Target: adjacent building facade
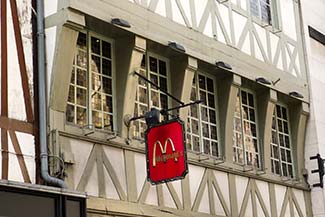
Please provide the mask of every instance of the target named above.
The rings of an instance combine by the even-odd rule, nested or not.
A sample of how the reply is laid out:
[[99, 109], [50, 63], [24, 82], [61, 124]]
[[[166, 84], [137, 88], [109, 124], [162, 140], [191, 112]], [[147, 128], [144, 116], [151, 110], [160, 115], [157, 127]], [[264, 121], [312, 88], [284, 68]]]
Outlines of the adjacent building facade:
[[[87, 195], [87, 216], [245, 216], [250, 217], [313, 216], [311, 182], [309, 155], [315, 155], [305, 142], [305, 133], [309, 116], [310, 95], [309, 88], [313, 83], [309, 80], [304, 47], [304, 34], [306, 30], [301, 17], [302, 4], [296, 0], [101, 0], [53, 0], [45, 2], [46, 71], [47, 81], [48, 131], [48, 145], [51, 175], [63, 179], [69, 188], [58, 192], [54, 187], [50, 189], [69, 198], [85, 191]], [[38, 157], [37, 135], [34, 131], [37, 112], [34, 107], [35, 69], [33, 65], [33, 40], [22, 33], [22, 43], [18, 38], [1, 36], [1, 120], [8, 120], [8, 125], [1, 121], [2, 179], [28, 183], [31, 188], [40, 185]], [[185, 179], [152, 186], [146, 179], [146, 166], [144, 134], [147, 127], [144, 119], [133, 121], [128, 125], [130, 118], [143, 115], [152, 108], [164, 109], [178, 106], [179, 102], [166, 95], [166, 91], [185, 103], [203, 99], [203, 103], [184, 108], [161, 117], [161, 122], [177, 116], [184, 121], [189, 172]], [[12, 28], [20, 28], [32, 34], [32, 2], [20, 1], [21, 7], [28, 12], [26, 25], [23, 21], [26, 14], [22, 11], [18, 13], [22, 17], [8, 19], [8, 27], [11, 20], [15, 21]], [[13, 61], [9, 76], [15, 76], [11, 86], [5, 82], [7, 73], [4, 55], [14, 51], [9, 60]], [[139, 73], [161, 88], [156, 88], [133, 72]], [[21, 128], [11, 128], [14, 120]], [[5, 32], [2, 18], [1, 33]], [[17, 79], [22, 81], [22, 85], [17, 85]], [[13, 47], [6, 50], [4, 44]], [[7, 41], [16, 39], [14, 44]], [[83, 216], [80, 211], [76, 216]]]
[[[322, 12], [325, 8], [325, 3], [322, 1], [312, 1], [314, 2], [301, 1], [302, 7], [302, 15], [304, 22], [304, 39], [306, 50], [306, 62], [308, 65], [309, 73], [310, 99], [310, 117], [308, 123], [306, 138], [306, 146], [305, 159], [308, 159], [318, 153], [324, 158], [325, 153], [324, 152], [322, 132], [324, 132], [324, 118], [322, 109], [324, 104], [324, 97], [322, 94], [322, 90], [324, 87], [324, 82], [323, 71], [325, 64], [325, 29], [324, 16]], [[323, 188], [316, 187], [311, 190], [313, 216], [325, 216], [324, 195]], [[309, 173], [309, 183], [312, 184], [319, 183], [319, 177], [317, 173]], [[310, 161], [306, 160], [306, 168], [310, 171], [317, 168], [316, 161], [312, 160]]]

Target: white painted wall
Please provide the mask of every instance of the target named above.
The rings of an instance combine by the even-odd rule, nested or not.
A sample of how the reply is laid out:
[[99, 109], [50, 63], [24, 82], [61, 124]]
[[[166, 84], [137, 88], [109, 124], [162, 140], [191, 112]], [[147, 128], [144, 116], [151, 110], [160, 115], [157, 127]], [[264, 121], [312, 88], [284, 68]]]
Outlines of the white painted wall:
[[[325, 140], [324, 136], [325, 130], [325, 98], [324, 94], [325, 86], [325, 75], [324, 71], [325, 65], [325, 46], [310, 38], [308, 32], [308, 25], [312, 26], [315, 29], [324, 34], [325, 34], [325, 13], [324, 15], [325, 7], [325, 2], [322, 0], [315, 0], [311, 1], [305, 0], [301, 0], [303, 20], [304, 22], [305, 39], [309, 72], [310, 94], [311, 102], [310, 108], [311, 112], [307, 130], [305, 151], [306, 167], [309, 172], [309, 183], [312, 184], [319, 182], [319, 178], [316, 174], [312, 175], [310, 171], [317, 168], [316, 161], [310, 161], [309, 157], [320, 153], [323, 158], [325, 157]], [[312, 189], [312, 207], [314, 216], [325, 216], [325, 191], [322, 189], [317, 187]]]
[[53, 14], [57, 11], [58, 1], [59, 0], [44, 0], [44, 13], [45, 17], [49, 16], [49, 15]]
[[[284, 0], [278, 1], [278, 8], [280, 10], [275, 13], [283, 17], [279, 21], [282, 27], [279, 31], [275, 31], [270, 27], [262, 26], [258, 19], [248, 19], [249, 8], [249, 4], [248, 0], [232, 0], [225, 3], [219, 3], [215, 0], [184, 0], [176, 1], [158, 0], [157, 4], [154, 4], [155, 0], [142, 1], [130, 0], [132, 2], [150, 10], [179, 24], [200, 32], [208, 37], [213, 38], [220, 43], [236, 47], [244, 53], [263, 62], [270, 63], [280, 70], [285, 71], [296, 77], [306, 78], [301, 73], [301, 64], [298, 55], [292, 58], [290, 56], [299, 43], [297, 35], [296, 24], [296, 20], [299, 16], [294, 9], [298, 3], [294, 0]], [[285, 38], [280, 40], [280, 45], [283, 43], [292, 47], [292, 50], [280, 49], [280, 58], [275, 58], [274, 54], [276, 53], [279, 43], [279, 36]], [[246, 24], [254, 27], [255, 35], [252, 31], [244, 33]], [[296, 69], [289, 69], [291, 61], [295, 63]], [[243, 44], [238, 43], [241, 37], [244, 39]], [[295, 44], [290, 44], [287, 40], [288, 39]], [[250, 46], [254, 43], [254, 49]], [[269, 39], [270, 45], [267, 44]], [[207, 16], [204, 15], [208, 12]]]

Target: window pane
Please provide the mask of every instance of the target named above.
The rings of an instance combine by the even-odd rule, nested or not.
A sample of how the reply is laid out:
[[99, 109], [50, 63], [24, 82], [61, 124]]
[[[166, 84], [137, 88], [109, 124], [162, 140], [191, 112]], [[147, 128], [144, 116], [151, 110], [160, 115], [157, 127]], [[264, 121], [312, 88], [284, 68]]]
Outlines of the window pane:
[[86, 38], [86, 34], [79, 32], [77, 42], [78, 47], [80, 47], [84, 49], [86, 49], [86, 40], [87, 42]]
[[87, 74], [85, 70], [77, 69], [77, 85], [85, 87], [87, 87]]
[[77, 124], [81, 126], [85, 126], [87, 122], [86, 121], [87, 113], [86, 115], [86, 110], [85, 108], [77, 107]]
[[112, 69], [111, 62], [110, 60], [102, 59], [102, 72], [103, 74], [108, 76], [112, 76], [111, 73]]
[[102, 127], [102, 114], [101, 112], [93, 111], [92, 112], [92, 118], [94, 127], [97, 128], [101, 129]]
[[159, 60], [159, 74], [166, 76], [167, 74], [166, 66], [166, 62]]
[[107, 94], [112, 94], [112, 80], [109, 78], [104, 77], [102, 78], [103, 82], [103, 92]]
[[205, 140], [204, 138], [203, 142], [204, 146], [204, 153], [206, 154], [210, 154], [210, 144], [209, 140]]
[[98, 38], [92, 37], [91, 38], [91, 49], [92, 53], [94, 53], [100, 55], [100, 40]]
[[197, 137], [193, 137], [193, 151], [200, 152], [200, 147], [199, 138]]
[[67, 106], [66, 113], [66, 121], [71, 123], [75, 123], [74, 122], [75, 113], [74, 115], [75, 110], [74, 112], [75, 107], [72, 105], [68, 104]]
[[111, 113], [113, 113], [112, 99], [113, 98], [109, 96], [105, 96], [103, 100], [103, 111]]
[[214, 93], [214, 89], [213, 80], [209, 78], [207, 78], [207, 90], [210, 92]]
[[86, 106], [86, 89], [76, 88], [77, 90], [77, 97], [76, 95], [77, 99], [77, 104], [79, 105]]
[[90, 57], [92, 58], [91, 65], [91, 69], [92, 71], [97, 73], [101, 73], [101, 70], [100, 57], [93, 55]]
[[111, 130], [113, 130], [112, 125], [113, 127], [113, 117], [110, 115], [106, 113], [104, 113], [104, 129]]
[[74, 103], [75, 101], [75, 90], [74, 86], [70, 85], [69, 88], [68, 102]]
[[201, 75], [199, 75], [199, 86], [200, 88], [205, 90], [206, 88], [205, 77]]
[[86, 51], [80, 50], [78, 50], [77, 53], [77, 66], [79, 66], [86, 69], [87, 65], [87, 55]]
[[111, 58], [111, 47], [110, 43], [103, 41], [102, 42], [102, 54], [104, 57]]
[[149, 57], [150, 71], [153, 72], [157, 73], [157, 59], [153, 57]]
[[92, 103], [92, 108], [97, 110], [101, 110], [101, 101], [102, 103], [101, 98], [101, 94], [97, 92], [93, 92], [91, 101]]

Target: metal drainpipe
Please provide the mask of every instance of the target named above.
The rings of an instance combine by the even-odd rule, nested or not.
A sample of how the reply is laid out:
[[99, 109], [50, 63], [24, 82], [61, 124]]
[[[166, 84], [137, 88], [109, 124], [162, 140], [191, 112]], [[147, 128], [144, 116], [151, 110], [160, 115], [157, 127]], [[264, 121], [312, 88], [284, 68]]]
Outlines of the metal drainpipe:
[[47, 112], [46, 104], [47, 106], [46, 99], [46, 90], [45, 67], [45, 50], [44, 17], [44, 5], [43, 0], [37, 0], [37, 35], [38, 49], [37, 47], [38, 53], [38, 82], [39, 104], [39, 126], [40, 148], [41, 170], [41, 176], [45, 182], [51, 185], [63, 188], [68, 188], [63, 180], [53, 177], [49, 175], [48, 167], [47, 134], [47, 117], [46, 110]]

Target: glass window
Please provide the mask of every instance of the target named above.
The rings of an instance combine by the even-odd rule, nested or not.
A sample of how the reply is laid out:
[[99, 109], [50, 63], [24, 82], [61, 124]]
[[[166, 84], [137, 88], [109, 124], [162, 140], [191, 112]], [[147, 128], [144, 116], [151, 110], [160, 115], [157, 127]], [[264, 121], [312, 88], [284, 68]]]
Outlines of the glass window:
[[257, 17], [265, 23], [270, 24], [272, 24], [271, 9], [271, 0], [250, 0], [250, 9], [251, 15]]
[[66, 118], [67, 122], [83, 126], [90, 125], [98, 129], [103, 129], [113, 131], [113, 85], [112, 42], [109, 40], [89, 34], [80, 32], [78, 37], [75, 57], [73, 63], [71, 79], [70, 83], [66, 114]]
[[191, 102], [200, 99], [204, 101], [204, 103], [193, 105], [190, 107], [190, 111], [188, 116], [187, 129], [187, 144], [189, 145], [189, 149], [195, 152], [207, 154], [216, 157], [220, 157], [220, 152], [218, 143], [217, 110], [216, 83], [214, 78], [202, 73], [196, 73], [196, 74], [193, 80], [191, 91], [191, 96], [190, 98]]
[[234, 119], [233, 138], [233, 158], [234, 162], [244, 165], [248, 165], [252, 166], [256, 168], [260, 168], [260, 156], [258, 136], [257, 127], [257, 120], [256, 111], [255, 98], [254, 94], [245, 90], [239, 90], [237, 94], [235, 109]]
[[290, 133], [288, 117], [288, 112], [286, 107], [280, 105], [276, 105], [273, 115], [272, 124], [272, 135], [270, 149], [271, 147], [271, 163], [272, 173], [280, 175], [280, 176], [293, 177], [293, 164], [291, 146], [290, 142], [291, 138], [290, 137]]
[[[139, 77], [136, 93], [135, 105], [134, 116], [139, 116], [143, 115], [152, 108], [161, 109], [166, 109], [168, 106], [168, 99], [167, 95], [157, 88], [151, 85], [147, 82], [140, 78]], [[163, 90], [169, 92], [169, 70], [168, 60], [162, 57], [152, 54], [148, 54], [143, 56], [141, 67], [139, 73], [144, 76], [157, 85]], [[134, 127], [133, 138], [144, 139], [144, 133], [147, 128], [146, 124], [144, 119], [134, 121], [135, 129]], [[163, 120], [163, 117], [160, 119]]]

